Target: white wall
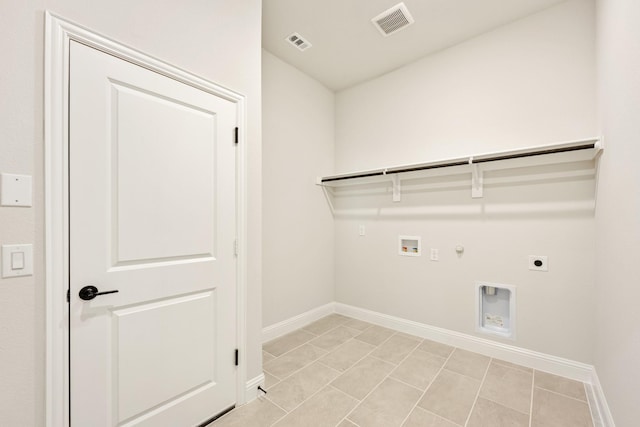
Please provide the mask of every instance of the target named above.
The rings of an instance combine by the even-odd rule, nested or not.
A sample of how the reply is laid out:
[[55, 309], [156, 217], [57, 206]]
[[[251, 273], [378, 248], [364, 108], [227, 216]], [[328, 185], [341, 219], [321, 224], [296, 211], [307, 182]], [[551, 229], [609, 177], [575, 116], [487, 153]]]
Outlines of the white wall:
[[49, 9], [59, 15], [154, 56], [247, 95], [248, 112], [247, 129], [249, 184], [249, 237], [248, 316], [250, 348], [247, 357], [249, 378], [261, 374], [261, 298], [260, 294], [261, 266], [261, 129], [260, 116], [261, 0], [232, 0], [209, 2], [190, 0], [179, 2], [135, 1], [30, 0], [17, 2], [2, 1], [0, 5], [0, 45], [4, 57], [0, 86], [3, 101], [0, 106], [0, 148], [0, 171], [34, 175], [34, 206], [30, 208], [0, 208], [0, 244], [34, 243], [35, 275], [26, 278], [0, 280], [0, 426], [39, 426], [44, 424], [44, 366], [45, 324], [44, 297], [43, 126], [44, 10]]
[[595, 87], [594, 20], [593, 2], [589, 0], [573, 0], [480, 36], [454, 47], [426, 57], [394, 72], [337, 94], [336, 151], [336, 172], [390, 166], [557, 142], [596, 135], [595, 112]]
[[[474, 282], [478, 280], [517, 285], [518, 338], [511, 344], [587, 363], [592, 361], [592, 332], [594, 273], [594, 174], [592, 162], [562, 166], [487, 173], [484, 199], [470, 198], [470, 173], [403, 184], [402, 202], [393, 205], [390, 193], [379, 194], [372, 188], [336, 199], [336, 301], [474, 335]], [[572, 0], [428, 57], [389, 74], [336, 94], [336, 170], [341, 172], [578, 139], [596, 135], [594, 12], [593, 1]], [[426, 254], [418, 258], [397, 256], [397, 235], [421, 235]], [[528, 271], [527, 255], [549, 255], [550, 270], [546, 273]], [[427, 256], [429, 248], [439, 248], [441, 261], [431, 262]], [[458, 257], [453, 248], [459, 244], [465, 247], [464, 256]], [[367, 236], [358, 236], [358, 224], [366, 225]]]
[[638, 275], [638, 258], [640, 243], [640, 172], [636, 162], [640, 155], [640, 75], [640, 28], [637, 23], [640, 18], [640, 3], [636, 0], [599, 0], [598, 5], [599, 104], [601, 111], [600, 119], [606, 148], [600, 163], [596, 216], [597, 255], [595, 353], [595, 366], [617, 427], [637, 425], [640, 414], [638, 406], [640, 391], [640, 313], [638, 306], [640, 295]]
[[334, 160], [334, 94], [319, 83], [266, 51], [263, 51], [263, 288], [263, 325], [269, 326], [330, 302], [334, 301], [334, 264], [333, 219], [321, 189], [315, 185], [315, 177], [332, 173]]

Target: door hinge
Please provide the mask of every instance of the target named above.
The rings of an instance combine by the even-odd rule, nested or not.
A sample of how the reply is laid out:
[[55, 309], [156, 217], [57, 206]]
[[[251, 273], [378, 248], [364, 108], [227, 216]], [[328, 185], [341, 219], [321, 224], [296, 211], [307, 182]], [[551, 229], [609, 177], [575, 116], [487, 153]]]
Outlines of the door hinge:
[[238, 242], [237, 237], [234, 241], [234, 254], [237, 258], [238, 254]]
[[70, 302], [70, 291], [68, 288], [66, 295], [66, 301], [69, 302]]
[[235, 349], [235, 366], [238, 366], [239, 364], [239, 350], [237, 349]]
[[237, 145], [239, 141], [239, 128], [237, 127], [235, 127], [235, 144]]

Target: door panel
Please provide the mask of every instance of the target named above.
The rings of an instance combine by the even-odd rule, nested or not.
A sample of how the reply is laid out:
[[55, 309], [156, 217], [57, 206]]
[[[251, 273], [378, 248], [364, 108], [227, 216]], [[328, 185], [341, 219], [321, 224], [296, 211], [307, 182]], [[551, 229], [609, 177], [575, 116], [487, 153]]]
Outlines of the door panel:
[[[236, 346], [236, 270], [234, 250], [236, 223], [234, 129], [236, 125], [236, 104], [83, 45], [71, 41], [69, 174], [70, 214], [70, 350], [71, 423], [78, 426], [193, 426], [235, 404], [236, 380], [234, 353]], [[119, 290], [88, 301], [78, 298], [81, 287], [94, 284], [100, 291]]]
[[[209, 142], [215, 141], [216, 125], [216, 116], [214, 112], [205, 110], [154, 94], [113, 83], [113, 111], [112, 122], [115, 128], [112, 140], [114, 156], [112, 184], [115, 189], [113, 204], [115, 211], [114, 215], [116, 264], [135, 261], [205, 255], [213, 256], [215, 225], [215, 193], [214, 189], [216, 168], [215, 146]], [[140, 193], [138, 188], [147, 188], [151, 191]], [[190, 140], [188, 147], [178, 141]], [[140, 126], [148, 122], [153, 126]]]
[[[215, 336], [215, 290], [206, 292], [144, 304], [113, 311], [114, 327], [114, 348], [113, 363], [118, 386], [116, 392], [121, 420], [132, 417], [158, 405], [198, 389], [215, 386], [216, 381], [214, 365], [210, 362], [215, 360], [215, 341], [209, 338]], [[193, 329], [193, 325], [199, 325], [195, 333], [186, 334], [185, 331]], [[156, 326], [163, 325], [162, 329]]]

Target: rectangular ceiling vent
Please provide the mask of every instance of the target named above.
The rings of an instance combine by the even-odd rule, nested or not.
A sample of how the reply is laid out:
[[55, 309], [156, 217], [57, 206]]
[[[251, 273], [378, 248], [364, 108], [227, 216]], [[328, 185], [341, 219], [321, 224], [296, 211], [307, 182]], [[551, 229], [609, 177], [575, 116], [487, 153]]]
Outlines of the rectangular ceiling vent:
[[292, 33], [292, 34], [288, 36], [286, 40], [295, 47], [300, 50], [303, 51], [312, 46], [312, 44], [306, 40], [301, 36], [297, 33]]
[[401, 2], [372, 19], [372, 23], [385, 37], [397, 32], [405, 28], [415, 22], [404, 3]]

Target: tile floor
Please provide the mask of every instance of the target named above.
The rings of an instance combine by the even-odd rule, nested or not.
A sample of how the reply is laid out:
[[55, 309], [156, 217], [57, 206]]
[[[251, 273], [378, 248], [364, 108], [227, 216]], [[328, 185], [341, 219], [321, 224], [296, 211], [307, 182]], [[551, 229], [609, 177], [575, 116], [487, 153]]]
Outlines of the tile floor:
[[332, 314], [305, 327], [265, 344], [263, 348], [267, 395], [236, 409], [213, 423], [212, 427], [251, 426], [298, 427], [387, 427], [400, 426], [449, 427], [507, 427], [593, 427], [593, 423], [583, 383], [556, 376], [402, 333], [336, 314]]

